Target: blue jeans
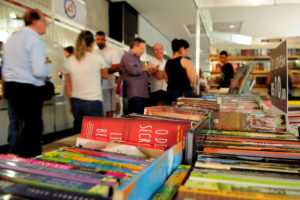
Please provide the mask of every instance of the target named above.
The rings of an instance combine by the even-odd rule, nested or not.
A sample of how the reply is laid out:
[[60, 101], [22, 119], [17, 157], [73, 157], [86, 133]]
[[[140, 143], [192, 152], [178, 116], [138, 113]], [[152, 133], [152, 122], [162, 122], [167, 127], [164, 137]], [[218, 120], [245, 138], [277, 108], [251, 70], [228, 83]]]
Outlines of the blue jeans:
[[12, 104], [10, 100], [7, 100], [8, 112], [9, 119], [8, 132], [8, 144], [10, 149], [10, 153], [14, 153], [15, 154], [19, 153], [19, 149], [18, 145], [19, 141], [19, 130], [20, 122], [18, 114]]
[[74, 133], [80, 133], [82, 124], [83, 116], [88, 116], [103, 117], [103, 106], [101, 101], [99, 100], [92, 101], [88, 100], [84, 100], [76, 98], [71, 98], [71, 107], [74, 118]]
[[193, 91], [176, 91], [168, 90], [166, 96], [166, 103], [167, 105], [171, 105], [173, 103], [171, 102], [177, 101], [175, 100], [179, 97], [186, 96], [191, 96], [193, 95]]

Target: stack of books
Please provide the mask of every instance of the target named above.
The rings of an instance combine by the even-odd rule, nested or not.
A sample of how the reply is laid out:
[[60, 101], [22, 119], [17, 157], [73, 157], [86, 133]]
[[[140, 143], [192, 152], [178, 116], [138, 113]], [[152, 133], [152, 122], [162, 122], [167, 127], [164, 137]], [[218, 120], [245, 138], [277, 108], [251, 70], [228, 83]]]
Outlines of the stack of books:
[[300, 166], [300, 143], [295, 136], [285, 133], [267, 133], [253, 132], [210, 130], [203, 130], [195, 137], [195, 148], [197, 155], [195, 165], [188, 179], [183, 186], [180, 186], [179, 190], [178, 199], [274, 199], [300, 199]]

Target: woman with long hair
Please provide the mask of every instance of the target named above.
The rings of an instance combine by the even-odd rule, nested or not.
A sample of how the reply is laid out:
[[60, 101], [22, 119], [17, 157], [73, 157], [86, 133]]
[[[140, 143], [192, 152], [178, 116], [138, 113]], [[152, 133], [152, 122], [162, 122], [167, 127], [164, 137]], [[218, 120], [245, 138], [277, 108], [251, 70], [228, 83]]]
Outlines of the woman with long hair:
[[66, 94], [69, 100], [71, 105], [71, 109], [74, 117], [74, 132], [78, 134], [81, 130], [81, 127], [83, 116], [103, 116], [103, 107], [102, 103], [103, 99], [101, 85], [101, 78], [107, 79], [108, 75], [108, 71], [102, 58], [99, 54], [93, 53], [94, 43], [94, 38], [93, 34], [89, 31], [82, 31], [79, 35], [76, 42], [74, 50], [74, 55], [68, 58], [64, 67], [65, 79]]
[[192, 95], [193, 91], [191, 85], [196, 83], [197, 79], [196, 75], [193, 68], [191, 61], [186, 57], [189, 51], [189, 43], [182, 39], [179, 40], [175, 38], [172, 42], [173, 57], [172, 57], [167, 61], [165, 69], [165, 79], [168, 85], [167, 90], [167, 99], [166, 104], [170, 104], [178, 98], [178, 97], [186, 95]]

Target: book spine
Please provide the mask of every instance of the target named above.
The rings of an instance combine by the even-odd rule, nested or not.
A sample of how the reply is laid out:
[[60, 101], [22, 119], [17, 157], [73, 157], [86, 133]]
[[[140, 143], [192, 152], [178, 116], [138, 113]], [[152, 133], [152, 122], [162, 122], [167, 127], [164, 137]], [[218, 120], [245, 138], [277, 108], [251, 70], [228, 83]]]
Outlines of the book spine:
[[[48, 188], [45, 188], [31, 185], [6, 181], [0, 180], [1, 191], [11, 194], [23, 196], [32, 199], [36, 199], [51, 200], [55, 199], [56, 200], [77, 199], [92, 200], [108, 200], [108, 198], [105, 198], [98, 195], [82, 194], [74, 192], [60, 190]], [[14, 197], [12, 199], [17, 200], [19, 199]]]
[[18, 157], [6, 155], [4, 154], [0, 154], [0, 159], [8, 160], [18, 162], [26, 163], [36, 165], [47, 167], [55, 168], [59, 169], [63, 169], [68, 170], [73, 168], [73, 166], [60, 164], [49, 162], [42, 161], [30, 159]]
[[163, 186], [161, 186], [157, 193], [152, 197], [152, 200], [166, 200], [173, 199], [179, 187], [183, 182], [186, 178], [191, 167], [192, 166], [187, 166], [179, 165], [179, 166], [169, 177], [166, 181]]
[[63, 159], [61, 158], [45, 156], [40, 156], [39, 158], [43, 160], [45, 160], [57, 162], [74, 165], [77, 165], [85, 167], [89, 167], [96, 168], [96, 170], [108, 172], [112, 172], [123, 173], [128, 174], [132, 176], [132, 175], [137, 173], [136, 171], [125, 169], [112, 167], [108, 166], [92, 164], [93, 163], [88, 163], [76, 161]]
[[211, 199], [215, 199], [230, 200], [235, 199], [240, 200], [244, 199], [251, 200], [270, 200], [268, 199], [277, 200], [292, 200], [299, 199], [299, 197], [293, 196], [276, 195], [268, 194], [253, 193], [245, 192], [230, 191], [218, 190], [210, 190], [206, 189], [194, 188], [182, 186], [181, 185], [179, 189], [178, 198], [179, 200], [190, 199], [204, 200]]
[[109, 187], [107, 186], [97, 185], [85, 183], [81, 183], [76, 181], [67, 180], [59, 178], [50, 177], [27, 173], [14, 171], [12, 174], [12, 170], [0, 169], [0, 177], [1, 179], [20, 183], [32, 185], [40, 187], [44, 187], [53, 189], [57, 189], [65, 191], [69, 191], [84, 194], [93, 194], [100, 195], [104, 197], [108, 197], [109, 191]]
[[207, 148], [207, 147], [203, 149], [203, 151], [209, 153], [228, 154], [234, 154], [243, 156], [268, 157], [281, 158], [286, 159], [286, 158], [290, 159], [294, 159], [299, 160], [300, 158], [300, 153], [286, 152], [279, 152], [261, 151], [242, 150], [229, 149], [219, 148]]
[[32, 168], [19, 167], [16, 163], [14, 164], [15, 166], [8, 165], [0, 163], [0, 168], [8, 169], [20, 172], [45, 176], [56, 178], [58, 178], [72, 181], [84, 184], [89, 184], [94, 185], [98, 184], [112, 187], [116, 185], [116, 182], [107, 182], [97, 179], [85, 178], [83, 177], [73, 176], [61, 173], [52, 172], [41, 170], [32, 169]]
[[54, 151], [60, 153], [69, 155], [80, 156], [87, 158], [94, 159], [101, 162], [105, 163], [109, 162], [108, 163], [127, 164], [129, 165], [125, 168], [132, 167], [134, 171], [136, 167], [137, 168], [140, 168], [141, 171], [146, 165], [145, 165], [138, 163], [130, 161], [126, 161], [125, 159], [121, 160], [116, 159], [104, 158], [103, 156], [101, 157], [95, 156], [95, 154], [91, 155], [83, 154], [76, 151], [71, 150], [67, 151], [63, 150], [65, 151]]
[[69, 147], [62, 149], [65, 151], [81, 153], [87, 155], [95, 156], [100, 157], [117, 160], [129, 161], [133, 163], [139, 164], [143, 164], [147, 165], [151, 163], [152, 162], [145, 159], [137, 158], [126, 156], [115, 154], [104, 152], [95, 151], [83, 149], [70, 147]]
[[83, 162], [88, 163], [93, 163], [93, 164], [106, 166], [119, 168], [132, 170], [139, 171], [143, 170], [144, 168], [143, 166], [130, 164], [121, 163], [108, 161], [105, 161], [92, 158], [83, 156], [78, 156], [80, 155], [76, 153], [65, 152], [61, 152], [57, 151], [55, 152], [51, 152], [44, 154], [47, 156], [52, 157], [50, 156], [55, 157], [62, 158], [68, 160]]
[[[100, 179], [106, 177], [106, 176], [98, 174], [91, 173], [87, 173], [75, 172], [72, 170], [59, 169], [50, 167], [46, 167], [39, 165], [30, 164], [26, 163], [18, 162], [14, 161], [19, 159], [14, 159], [12, 160], [8, 157], [2, 157], [2, 160], [0, 160], [0, 163], [4, 164], [13, 163], [16, 165], [14, 166], [24, 167], [33, 169], [40, 170], [57, 173], [61, 173], [66, 175], [78, 177], [84, 180], [86, 179], [89, 183], [89, 179], [91, 183], [95, 182]], [[43, 163], [45, 161], [35, 160], [36, 162], [31, 162], [31, 161], [28, 163], [36, 163], [39, 161], [39, 163]], [[49, 166], [56, 166], [54, 165], [58, 163], [52, 163], [52, 165], [46, 165]], [[70, 166], [73, 168], [75, 166], [67, 165]], [[45, 163], [49, 163], [51, 162], [47, 162]], [[31, 159], [26, 159], [29, 160]]]

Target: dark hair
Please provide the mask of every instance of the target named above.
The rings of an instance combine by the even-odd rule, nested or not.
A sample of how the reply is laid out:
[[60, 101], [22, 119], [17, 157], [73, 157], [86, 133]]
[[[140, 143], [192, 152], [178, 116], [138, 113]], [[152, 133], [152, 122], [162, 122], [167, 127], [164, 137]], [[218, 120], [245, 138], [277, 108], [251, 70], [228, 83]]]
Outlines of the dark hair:
[[26, 11], [23, 18], [25, 25], [26, 26], [27, 26], [32, 24], [34, 20], [40, 20], [41, 18], [40, 13], [41, 15], [41, 11], [37, 9], [30, 9]]
[[99, 31], [95, 34], [101, 36], [105, 36], [105, 33], [103, 31]]
[[174, 54], [177, 50], [178, 51], [181, 47], [184, 47], [186, 49], [190, 47], [188, 42], [187, 41], [183, 39], [179, 39], [178, 41], [178, 39], [174, 39], [173, 41], [172, 39], [172, 49]]
[[130, 49], [131, 49], [135, 46], [137, 46], [141, 43], [145, 43], [145, 40], [144, 40], [140, 38], [135, 38], [130, 44]]
[[219, 55], [226, 55], [224, 56], [228, 57], [228, 55], [227, 51], [223, 50], [224, 51], [221, 51]]
[[87, 49], [94, 41], [94, 37], [92, 33], [89, 31], [82, 31], [79, 35], [76, 42], [74, 52], [74, 54], [77, 59], [77, 60], [81, 60], [84, 56]]
[[69, 47], [65, 47], [64, 50], [65, 51], [66, 51], [71, 54], [75, 51], [74, 50], [73, 46], [67, 46]]

